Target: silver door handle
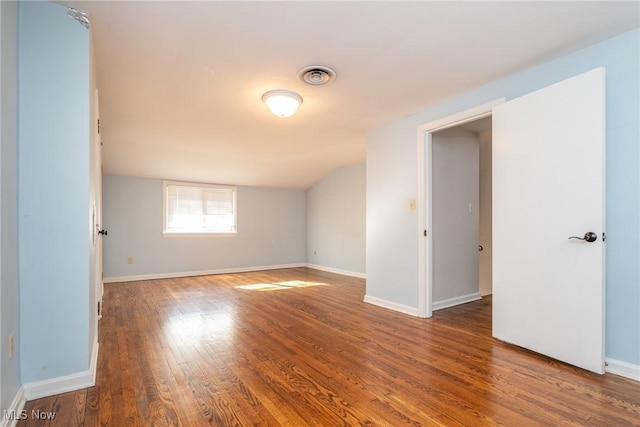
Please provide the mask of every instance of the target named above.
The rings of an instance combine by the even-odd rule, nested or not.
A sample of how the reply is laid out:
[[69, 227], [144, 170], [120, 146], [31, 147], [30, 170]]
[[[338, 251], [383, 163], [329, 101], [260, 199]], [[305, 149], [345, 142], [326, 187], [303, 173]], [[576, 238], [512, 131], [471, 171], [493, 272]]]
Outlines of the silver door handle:
[[569, 237], [568, 239], [575, 239], [582, 240], [588, 242], [595, 242], [597, 239], [597, 234], [593, 232], [589, 232], [585, 233], [584, 237], [580, 237], [574, 236]]

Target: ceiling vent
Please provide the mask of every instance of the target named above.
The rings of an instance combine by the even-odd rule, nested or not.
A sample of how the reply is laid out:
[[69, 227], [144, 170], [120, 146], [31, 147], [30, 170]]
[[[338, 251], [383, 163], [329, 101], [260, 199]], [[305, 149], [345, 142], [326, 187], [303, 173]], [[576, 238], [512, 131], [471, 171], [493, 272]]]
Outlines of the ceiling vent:
[[328, 67], [324, 66], [313, 65], [302, 68], [298, 73], [298, 79], [303, 82], [315, 86], [319, 86], [328, 84], [333, 82], [336, 78], [336, 72], [332, 69]]

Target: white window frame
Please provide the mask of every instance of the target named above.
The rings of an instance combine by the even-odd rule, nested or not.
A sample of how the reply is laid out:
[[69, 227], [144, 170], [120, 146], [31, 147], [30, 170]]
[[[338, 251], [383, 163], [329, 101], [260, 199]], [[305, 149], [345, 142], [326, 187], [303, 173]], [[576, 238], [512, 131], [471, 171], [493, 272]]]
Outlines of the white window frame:
[[[237, 187], [233, 186], [212, 184], [177, 181], [163, 180], [163, 227], [162, 232], [165, 237], [182, 237], [187, 236], [191, 237], [204, 236], [234, 236], [238, 234], [237, 213]], [[218, 189], [231, 190], [233, 197], [233, 220], [234, 226], [232, 231], [189, 231], [167, 231], [168, 203], [168, 187], [177, 186], [197, 188]]]

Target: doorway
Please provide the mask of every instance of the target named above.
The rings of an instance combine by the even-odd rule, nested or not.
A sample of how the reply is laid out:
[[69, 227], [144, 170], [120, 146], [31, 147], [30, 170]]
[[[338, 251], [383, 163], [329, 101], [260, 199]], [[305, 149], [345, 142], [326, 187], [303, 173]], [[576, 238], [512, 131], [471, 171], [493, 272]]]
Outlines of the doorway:
[[432, 279], [432, 311], [478, 300], [492, 293], [491, 272], [492, 255], [491, 234], [491, 117], [486, 117], [432, 133], [431, 156], [431, 175], [432, 225], [431, 229], [433, 274]]
[[[427, 318], [432, 316], [433, 306], [433, 281], [434, 277], [433, 264], [433, 239], [427, 238], [433, 230], [433, 201], [431, 196], [433, 192], [432, 146], [433, 140], [433, 135], [437, 132], [452, 128], [490, 117], [492, 113], [493, 107], [505, 102], [504, 97], [479, 106], [420, 126], [418, 130], [418, 139], [419, 179], [418, 186], [419, 190], [418, 197], [418, 223], [419, 231], [424, 238], [420, 241], [418, 249], [419, 258], [418, 269], [418, 306], [419, 316]], [[477, 245], [474, 250], [478, 251]]]

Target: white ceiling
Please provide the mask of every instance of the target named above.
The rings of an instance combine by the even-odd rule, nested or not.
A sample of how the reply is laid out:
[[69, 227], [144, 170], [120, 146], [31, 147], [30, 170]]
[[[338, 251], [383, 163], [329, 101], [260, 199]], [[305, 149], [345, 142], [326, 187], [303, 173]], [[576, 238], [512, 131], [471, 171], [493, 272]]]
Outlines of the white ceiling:
[[[292, 1], [278, 2], [214, 1], [186, 2], [81, 1], [64, 3], [90, 13], [99, 90], [104, 149], [104, 173], [112, 174], [256, 186], [306, 189], [337, 167], [364, 161], [366, 132], [431, 104], [639, 26], [639, 2], [458, 2]], [[264, 92], [277, 88], [297, 91], [305, 100], [296, 115], [287, 119], [272, 116], [260, 99]], [[338, 78], [330, 86], [313, 87], [296, 80], [299, 68], [318, 64], [335, 68]]]

